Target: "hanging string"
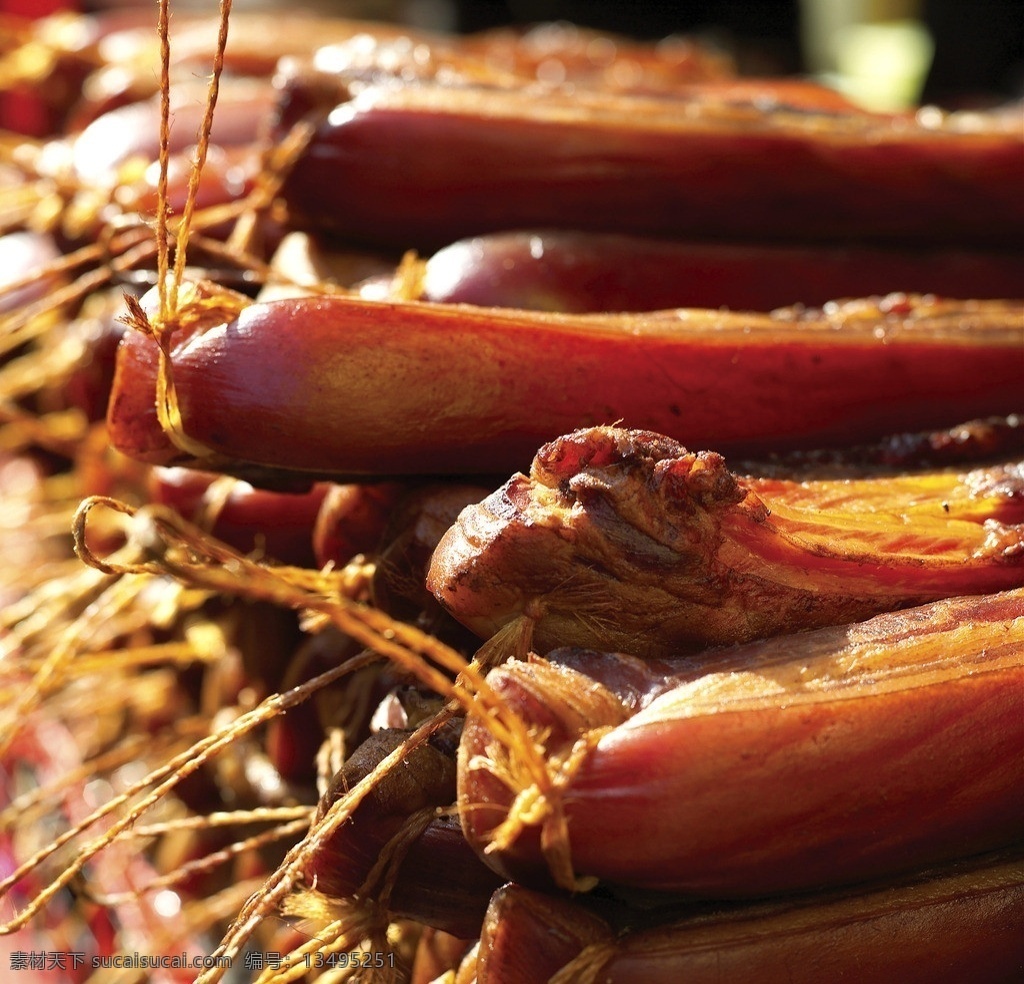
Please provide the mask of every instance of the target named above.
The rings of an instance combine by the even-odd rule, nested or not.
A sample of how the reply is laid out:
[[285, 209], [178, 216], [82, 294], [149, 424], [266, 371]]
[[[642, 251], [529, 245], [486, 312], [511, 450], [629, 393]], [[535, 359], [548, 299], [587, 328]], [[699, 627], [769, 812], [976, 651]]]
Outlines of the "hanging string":
[[[223, 70], [232, 0], [221, 0], [218, 38], [204, 116], [200, 129], [182, 218], [177, 234], [173, 283], [170, 313], [172, 317], [177, 311], [177, 294], [184, 276], [186, 252], [190, 229], [197, 202], [200, 177], [207, 158], [215, 110], [219, 93], [220, 81]], [[162, 7], [168, 4], [170, 0], [161, 0]]]
[[168, 317], [170, 310], [167, 295], [167, 277], [169, 266], [168, 221], [169, 215], [168, 186], [170, 130], [170, 63], [169, 12], [170, 0], [159, 0], [159, 13], [158, 28], [161, 56], [159, 167], [157, 191], [157, 280], [159, 296], [159, 315], [162, 320]]
[[[207, 157], [223, 68], [232, 0], [221, 0], [218, 38], [204, 115], [199, 130], [183, 212], [176, 234], [173, 272], [170, 268], [169, 202], [168, 198], [171, 112], [170, 107], [170, 0], [159, 0], [158, 26], [161, 56], [160, 140], [157, 193], [158, 207], [156, 235], [159, 311], [155, 319], [149, 318], [136, 299], [126, 296], [128, 314], [124, 323], [151, 336], [160, 348], [156, 389], [156, 408], [160, 425], [175, 446], [195, 458], [209, 457], [209, 449], [190, 438], [185, 431], [174, 381], [171, 354], [172, 335], [181, 327], [184, 273], [191, 226], [195, 214], [200, 180]], [[187, 302], [199, 308], [191, 314], [223, 308], [229, 318], [238, 313], [226, 290], [224, 298], [203, 300], [191, 294]]]

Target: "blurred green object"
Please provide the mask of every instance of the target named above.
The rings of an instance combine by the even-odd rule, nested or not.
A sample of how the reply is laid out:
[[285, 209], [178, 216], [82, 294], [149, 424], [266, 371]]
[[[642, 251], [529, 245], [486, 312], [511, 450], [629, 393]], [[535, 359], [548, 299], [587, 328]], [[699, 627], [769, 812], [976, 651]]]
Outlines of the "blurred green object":
[[922, 13], [920, 0], [801, 0], [801, 33], [805, 64], [809, 70], [837, 88], [868, 109], [879, 111], [898, 111], [919, 103], [934, 51], [933, 38], [921, 18]]
[[878, 111], [897, 111], [918, 105], [934, 52], [932, 36], [920, 21], [906, 21], [854, 24], [840, 30], [836, 40], [838, 88], [866, 108]]

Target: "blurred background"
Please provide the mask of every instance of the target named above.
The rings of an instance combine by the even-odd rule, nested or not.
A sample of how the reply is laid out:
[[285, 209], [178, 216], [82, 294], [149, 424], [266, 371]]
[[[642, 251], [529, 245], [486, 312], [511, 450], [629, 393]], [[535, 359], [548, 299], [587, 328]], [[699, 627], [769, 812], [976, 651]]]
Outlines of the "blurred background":
[[694, 33], [732, 52], [744, 74], [811, 74], [824, 76], [868, 102], [887, 104], [928, 101], [967, 107], [1020, 98], [1024, 93], [1024, 5], [1018, 0], [696, 0], [681, 2], [624, 3], [617, 0], [477, 0], [414, 0], [383, 5], [412, 21], [463, 31], [557, 19], [634, 36], [655, 38], [674, 33]]
[[[1024, 4], [1019, 0], [708, 0], [630, 3], [611, 0], [320, 0], [284, 4], [273, 0], [235, 0], [235, 8], [309, 10], [345, 17], [387, 20], [435, 30], [466, 32], [506, 25], [561, 20], [642, 38], [658, 38], [674, 33], [693, 34], [732, 53], [744, 75], [807, 74], [826, 79], [872, 109], [895, 109], [920, 102], [934, 102], [949, 108], [977, 108], [1024, 97]], [[0, 13], [40, 16], [60, 8], [89, 12], [134, 6], [156, 10], [156, 0], [0, 0]], [[216, 11], [216, 0], [174, 0], [174, 9]]]
[[[961, 108], [989, 105], [1024, 96], [1024, 4], [1019, 0], [742, 0], [700, 0], [630, 3], [619, 0], [366, 0], [311, 0], [302, 6], [341, 16], [377, 18], [399, 21], [426, 28], [464, 32], [504, 25], [560, 20], [639, 37], [656, 38], [675, 33], [694, 33], [732, 52], [744, 74], [811, 74], [823, 76], [866, 103], [885, 109], [920, 101]], [[214, 0], [180, 0], [175, 6], [214, 9]], [[128, 4], [133, 0], [93, 0], [91, 9]], [[235, 0], [236, 6], [270, 7], [270, 0]], [[24, 6], [37, 7], [48, 0], [19, 0]]]

